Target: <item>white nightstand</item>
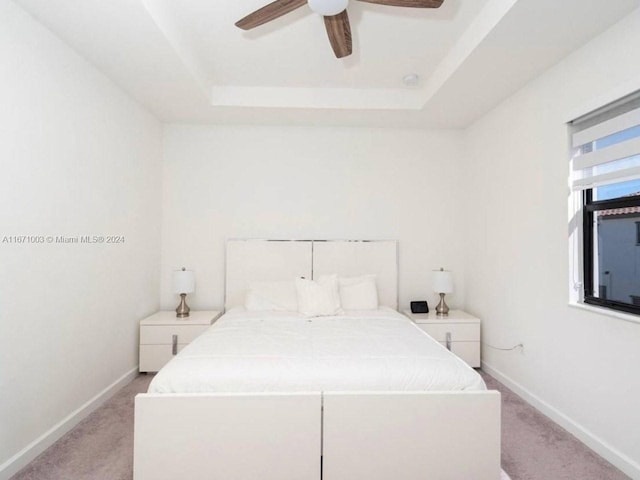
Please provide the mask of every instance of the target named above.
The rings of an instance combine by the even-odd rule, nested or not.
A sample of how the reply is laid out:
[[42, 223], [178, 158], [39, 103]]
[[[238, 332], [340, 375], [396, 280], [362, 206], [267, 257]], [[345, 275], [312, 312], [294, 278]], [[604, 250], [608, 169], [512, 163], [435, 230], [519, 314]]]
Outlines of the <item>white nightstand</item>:
[[176, 317], [175, 311], [160, 311], [140, 321], [140, 328], [139, 372], [157, 372], [183, 348], [210, 327], [222, 314], [218, 311], [192, 311], [189, 317], [181, 319]]
[[439, 317], [435, 313], [423, 314], [414, 314], [409, 311], [402, 312], [419, 326], [423, 331], [442, 344], [472, 367], [477, 368], [481, 367], [480, 348], [480, 331], [481, 323], [480, 319], [460, 310], [451, 310], [448, 316]]

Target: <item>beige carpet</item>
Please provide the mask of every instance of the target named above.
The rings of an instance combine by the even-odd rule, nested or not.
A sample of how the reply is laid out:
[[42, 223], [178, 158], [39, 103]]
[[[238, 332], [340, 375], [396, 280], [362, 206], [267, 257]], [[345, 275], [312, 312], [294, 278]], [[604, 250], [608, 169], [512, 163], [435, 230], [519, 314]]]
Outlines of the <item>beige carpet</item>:
[[508, 473], [512, 480], [631, 480], [626, 475], [591, 450], [569, 433], [530, 406], [519, 397], [487, 374], [482, 373], [488, 388], [499, 390], [502, 394], [502, 468]]
[[[11, 480], [130, 480], [132, 476], [133, 434], [133, 400], [136, 394], [145, 391], [152, 376], [141, 375], [15, 476]], [[502, 466], [513, 480], [620, 480], [628, 478], [565, 431], [532, 408], [489, 376], [483, 375], [490, 388], [497, 389], [503, 393], [503, 415]]]

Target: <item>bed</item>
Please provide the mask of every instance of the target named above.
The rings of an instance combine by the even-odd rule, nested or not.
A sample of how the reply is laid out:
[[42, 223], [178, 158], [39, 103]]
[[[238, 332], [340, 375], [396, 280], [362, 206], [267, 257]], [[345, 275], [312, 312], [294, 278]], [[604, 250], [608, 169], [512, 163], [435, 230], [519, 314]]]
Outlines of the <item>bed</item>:
[[[327, 479], [500, 479], [500, 398], [497, 392], [487, 391], [479, 375], [397, 312], [397, 242], [260, 241], [238, 240], [227, 243], [226, 294], [227, 313], [156, 375], [147, 393], [136, 397], [134, 464], [135, 480], [183, 478], [198, 479]], [[270, 280], [298, 277], [314, 278], [331, 271], [345, 276], [375, 272], [381, 308], [374, 311], [351, 311], [330, 317], [306, 318], [294, 312], [247, 312], [241, 307], [249, 281], [253, 279]]]

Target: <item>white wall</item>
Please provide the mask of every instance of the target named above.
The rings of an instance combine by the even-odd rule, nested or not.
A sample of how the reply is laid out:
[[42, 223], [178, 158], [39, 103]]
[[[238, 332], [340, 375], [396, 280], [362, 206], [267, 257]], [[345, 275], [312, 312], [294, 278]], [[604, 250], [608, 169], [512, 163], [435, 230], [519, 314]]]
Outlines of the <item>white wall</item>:
[[[22, 457], [19, 452], [137, 365], [137, 320], [158, 308], [160, 248], [160, 219], [162, 127], [101, 74], [10, 1], [0, 1], [0, 307], [0, 479], [9, 475], [52, 437], [45, 437]], [[86, 235], [124, 235], [125, 244], [112, 245], [14, 244], [3, 242], [4, 237], [21, 235], [65, 236]], [[52, 432], [53, 438], [64, 428]]]
[[484, 340], [496, 346], [510, 346], [524, 341], [524, 354], [483, 349], [483, 358], [487, 365], [539, 406], [635, 478], [640, 478], [640, 324], [569, 307], [568, 220], [568, 170], [569, 142], [565, 122], [633, 89], [640, 89], [640, 65], [638, 54], [640, 42], [640, 10], [579, 50], [506, 101], [471, 127], [467, 133], [466, 188], [476, 207], [467, 210], [466, 275], [466, 308], [484, 318]]
[[225, 238], [291, 238], [396, 239], [400, 241], [400, 303], [406, 307], [411, 299], [427, 299], [434, 305], [435, 295], [430, 291], [431, 271], [441, 265], [453, 270], [458, 289], [451, 299], [452, 306], [464, 301], [460, 194], [459, 181], [460, 137], [458, 133], [384, 129], [173, 126], [165, 128], [165, 150], [162, 249], [162, 307], [174, 309], [178, 298], [170, 292], [171, 271], [183, 266], [195, 269], [197, 288], [190, 302], [194, 308], [223, 306]]

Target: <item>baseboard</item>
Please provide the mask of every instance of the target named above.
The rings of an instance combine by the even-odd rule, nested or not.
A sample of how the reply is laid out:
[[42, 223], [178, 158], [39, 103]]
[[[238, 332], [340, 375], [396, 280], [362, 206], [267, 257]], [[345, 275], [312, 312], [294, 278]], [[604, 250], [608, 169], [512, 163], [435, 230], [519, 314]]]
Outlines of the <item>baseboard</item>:
[[95, 410], [99, 407], [124, 386], [132, 381], [138, 374], [138, 366], [123, 375], [118, 379], [54, 426], [19, 452], [0, 465], [0, 480], [7, 480], [22, 469]]
[[482, 369], [522, 398], [528, 403], [549, 418], [573, 435], [598, 454], [632, 478], [636, 478], [640, 479], [640, 464], [620, 452], [602, 439], [586, 429], [569, 417], [549, 404], [533, 393], [498, 370], [492, 367], [485, 362], [482, 362]]

